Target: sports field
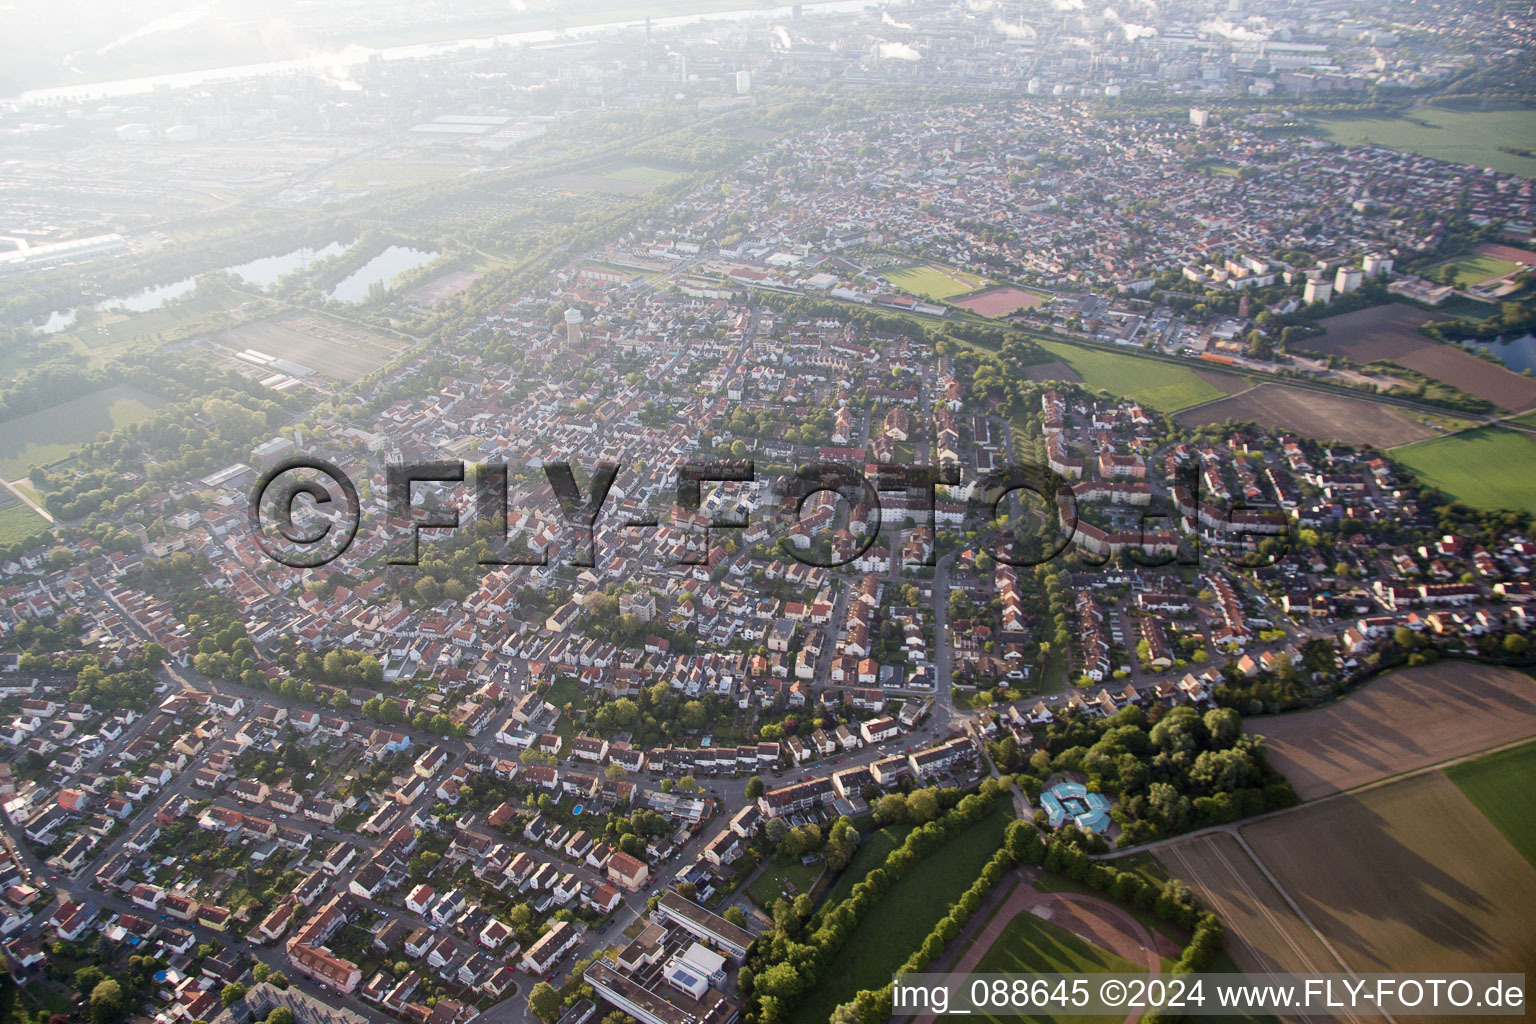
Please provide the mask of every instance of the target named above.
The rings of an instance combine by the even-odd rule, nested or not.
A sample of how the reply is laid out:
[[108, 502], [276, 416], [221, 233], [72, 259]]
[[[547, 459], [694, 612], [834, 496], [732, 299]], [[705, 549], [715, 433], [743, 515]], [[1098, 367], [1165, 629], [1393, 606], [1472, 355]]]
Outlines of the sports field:
[[63, 459], [99, 434], [146, 419], [166, 403], [158, 397], [129, 385], [120, 385], [0, 423], [0, 471], [8, 480], [25, 476], [32, 465], [46, 466]]
[[1251, 720], [1251, 730], [1267, 737], [1269, 763], [1286, 776], [1303, 800], [1359, 786], [1397, 774], [1536, 735], [1536, 679], [1508, 668], [1442, 661], [1434, 665], [1399, 670], [1383, 675], [1326, 707]]
[[[1145, 973], [1145, 968], [1083, 939], [1074, 933], [1026, 910], [1014, 916], [991, 947], [969, 973], [1001, 973], [1027, 975], [1046, 973], [1076, 974], [1114, 972], [1121, 973]], [[1040, 1016], [1000, 1016], [982, 1015], [978, 1019], [986, 1021], [1046, 1021], [1051, 1018]], [[1073, 1021], [1121, 1021], [1124, 1015], [1111, 1016], [1078, 1015], [1073, 1017]]]
[[1444, 772], [1462, 792], [1532, 865], [1536, 867], [1536, 741], [1451, 767]]
[[1181, 425], [1192, 426], [1230, 421], [1251, 421], [1270, 429], [1296, 432], [1311, 439], [1388, 448], [1435, 436], [1435, 432], [1404, 410], [1365, 399], [1317, 392], [1281, 384], [1265, 383], [1253, 389], [1179, 414], [1176, 418]]
[[939, 268], [924, 263], [910, 266], [882, 272], [880, 276], [897, 287], [911, 294], [924, 296], [937, 300], [943, 300], [986, 286], [986, 280], [980, 276], [949, 268]]
[[1488, 426], [1425, 441], [1394, 450], [1391, 454], [1425, 482], [1432, 484], [1458, 500], [1477, 508], [1507, 508], [1536, 512], [1536, 442], [1527, 433], [1496, 426]]
[[1497, 147], [1512, 144], [1523, 147], [1536, 135], [1536, 110], [1461, 111], [1420, 106], [1413, 109], [1410, 117], [1378, 118], [1317, 118], [1314, 122], [1331, 140], [1348, 145], [1368, 143], [1448, 161], [1487, 167], [1526, 177], [1536, 177], [1536, 159], [1503, 152]]
[[1084, 348], [1071, 344], [1040, 340], [1039, 344], [1073, 370], [1082, 380], [1083, 386], [1091, 390], [1101, 390], [1131, 399], [1163, 412], [1175, 412], [1186, 407], [1221, 398], [1226, 393], [1200, 377], [1191, 369], [1171, 363], [1115, 352]]
[[1022, 309], [1029, 309], [1043, 304], [1049, 300], [1049, 296], [1037, 292], [1011, 287], [1002, 287], [985, 291], [956, 301], [956, 305], [987, 317], [1003, 317]]
[[793, 1019], [801, 1024], [824, 1024], [838, 1005], [853, 998], [859, 990], [880, 988], [889, 982], [894, 972], [920, 944], [953, 903], [970, 886], [1001, 843], [1003, 831], [1012, 815], [1008, 801], [1002, 798], [990, 814], [920, 863], [913, 871], [893, 886], [867, 914], [820, 976], [818, 983], [805, 995]]
[[1508, 275], [1520, 269], [1520, 264], [1492, 256], [1477, 254], [1443, 262], [1428, 269], [1424, 276], [1438, 283], [1442, 282], [1444, 269], [1453, 265], [1456, 269], [1455, 283], [1457, 287], [1466, 287]]
[[1536, 871], [1442, 772], [1431, 772], [1352, 796], [1325, 801], [1242, 827], [1241, 834], [1314, 925], [1354, 971], [1527, 971], [1536, 959]]
[[679, 172], [635, 163], [625, 163], [604, 172], [601, 176], [621, 181], [633, 182], [651, 187], [667, 184], [675, 180], [680, 176]]

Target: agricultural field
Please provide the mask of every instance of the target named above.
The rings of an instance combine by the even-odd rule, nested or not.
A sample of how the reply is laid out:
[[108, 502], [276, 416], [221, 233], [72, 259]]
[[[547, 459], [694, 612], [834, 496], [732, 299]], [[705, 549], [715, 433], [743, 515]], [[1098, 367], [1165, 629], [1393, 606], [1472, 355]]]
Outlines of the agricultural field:
[[48, 529], [50, 524], [45, 519], [19, 500], [7, 490], [0, 489], [0, 545], [8, 545], [22, 541]]
[[1115, 352], [1085, 348], [1065, 343], [1037, 340], [1039, 345], [1073, 370], [1081, 379], [1083, 385], [1090, 390], [1102, 390], [1137, 401], [1162, 412], [1171, 412], [1224, 397], [1225, 392], [1203, 379], [1192, 369], [1171, 363]]
[[1454, 498], [1474, 507], [1490, 509], [1505, 508], [1536, 512], [1536, 440], [1524, 432], [1496, 426], [1487, 426], [1410, 445], [1393, 451], [1393, 457], [1409, 468], [1423, 481], [1439, 488]]
[[0, 424], [0, 473], [10, 480], [25, 476], [32, 465], [46, 466], [66, 458], [84, 443], [103, 433], [146, 419], [165, 404], [159, 397], [129, 385], [120, 385], [59, 404]]
[[1536, 960], [1536, 871], [1442, 772], [1431, 772], [1362, 793], [1318, 803], [1241, 827], [1242, 835], [1314, 925], [1331, 942], [1353, 971], [1526, 971]]
[[1009, 286], [988, 290], [965, 298], [956, 300], [955, 304], [983, 316], [1000, 319], [1019, 310], [1034, 308], [1049, 301], [1049, 296], [1041, 293]]
[[1269, 763], [1285, 775], [1304, 801], [1536, 735], [1536, 680], [1523, 673], [1499, 667], [1455, 662], [1442, 663], [1395, 671], [1379, 677], [1327, 707], [1249, 720], [1244, 727], [1267, 737]]
[[794, 1018], [800, 1024], [821, 1024], [829, 1019], [835, 1008], [865, 988], [878, 988], [889, 982], [893, 974], [973, 881], [1000, 845], [1002, 834], [1012, 815], [1007, 799], [999, 800], [993, 812], [927, 858], [914, 871], [896, 883], [866, 915], [855, 932], [847, 938], [832, 963], [825, 968], [816, 986], [807, 993]]
[[1314, 124], [1329, 138], [1344, 145], [1373, 144], [1406, 152], [1413, 152], [1443, 160], [1486, 167], [1526, 177], [1536, 177], [1536, 159], [1503, 152], [1497, 147], [1536, 138], [1536, 111], [1518, 109], [1487, 111], [1467, 111], [1418, 106], [1409, 117], [1377, 118], [1332, 117], [1315, 119]]
[[949, 268], [941, 268], [925, 264], [919, 264], [885, 271], [879, 276], [902, 290], [914, 295], [924, 296], [936, 300], [944, 300], [984, 287], [988, 282], [980, 276]]
[[1536, 867], [1536, 741], [1449, 767], [1444, 772], [1462, 792], [1532, 865]]
[[1287, 385], [1266, 382], [1252, 389], [1177, 415], [1175, 419], [1184, 427], [1233, 421], [1252, 421], [1267, 429], [1292, 431], [1316, 440], [1389, 448], [1436, 436], [1436, 432], [1406, 410], [1360, 398], [1316, 392]]
[[[1233, 835], [1217, 831], [1180, 840], [1158, 849], [1157, 859], [1169, 876], [1185, 881], [1219, 918], [1227, 929], [1226, 951], [1239, 968], [1247, 972], [1331, 972], [1341, 970], [1336, 960], [1290, 907]], [[1274, 820], [1288, 821], [1292, 814]]]
[[1297, 348], [1323, 355], [1338, 355], [1359, 364], [1385, 359], [1512, 411], [1522, 411], [1536, 407], [1536, 380], [1505, 370], [1454, 345], [1437, 343], [1417, 332], [1420, 324], [1444, 318], [1443, 314], [1427, 311], [1404, 303], [1391, 303], [1322, 319], [1320, 323], [1326, 333], [1297, 342]]
[[400, 342], [318, 314], [297, 314], [242, 326], [216, 336], [212, 341], [232, 353], [250, 348], [271, 356], [302, 364], [327, 377], [349, 383], [358, 380], [394, 357], [403, 346]]

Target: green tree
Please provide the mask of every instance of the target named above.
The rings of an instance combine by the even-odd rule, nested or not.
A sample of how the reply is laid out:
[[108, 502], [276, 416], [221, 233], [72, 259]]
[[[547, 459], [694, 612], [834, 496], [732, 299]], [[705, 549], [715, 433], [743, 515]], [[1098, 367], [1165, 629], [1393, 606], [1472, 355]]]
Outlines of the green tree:
[[247, 987], [239, 983], [225, 985], [221, 992], [220, 997], [223, 1004], [227, 1008], [242, 998], [247, 993]]
[[560, 1015], [562, 1002], [558, 991], [546, 982], [541, 981], [533, 986], [528, 996], [528, 1004], [531, 1011], [546, 1024], [553, 1024]]
[[[105, 978], [94, 986], [90, 994], [89, 1003], [89, 1011], [92, 1024], [114, 1024], [123, 1018], [126, 1010], [122, 989], [118, 982], [110, 978]], [[225, 1005], [230, 1005], [226, 1000]]]

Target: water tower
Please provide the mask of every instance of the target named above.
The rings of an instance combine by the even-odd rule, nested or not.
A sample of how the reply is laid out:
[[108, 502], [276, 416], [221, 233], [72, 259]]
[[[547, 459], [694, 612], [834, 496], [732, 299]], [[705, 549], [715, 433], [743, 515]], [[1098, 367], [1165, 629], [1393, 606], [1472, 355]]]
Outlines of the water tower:
[[581, 325], [584, 319], [581, 311], [575, 308], [568, 308], [563, 315], [566, 326], [567, 343], [575, 347], [581, 343], [582, 336]]

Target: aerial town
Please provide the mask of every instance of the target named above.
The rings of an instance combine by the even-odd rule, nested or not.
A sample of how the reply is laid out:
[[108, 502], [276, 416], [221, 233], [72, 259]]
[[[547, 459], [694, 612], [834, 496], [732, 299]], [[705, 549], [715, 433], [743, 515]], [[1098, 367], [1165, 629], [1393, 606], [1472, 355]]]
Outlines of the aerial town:
[[[335, 64], [68, 84], [27, 60], [0, 106], [0, 472], [1, 1012], [19, 1024], [480, 1024], [776, 1024], [889, 1020], [895, 976], [932, 971], [1344, 972], [1523, 971], [1535, 964], [1536, 855], [1525, 810], [1535, 789], [1536, 254], [1530, 14], [1503, 5], [1059, 3], [827, 4], [602, 23], [353, 55]], [[1459, 875], [1458, 918], [1428, 892], [1392, 895], [1414, 873]]]

